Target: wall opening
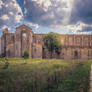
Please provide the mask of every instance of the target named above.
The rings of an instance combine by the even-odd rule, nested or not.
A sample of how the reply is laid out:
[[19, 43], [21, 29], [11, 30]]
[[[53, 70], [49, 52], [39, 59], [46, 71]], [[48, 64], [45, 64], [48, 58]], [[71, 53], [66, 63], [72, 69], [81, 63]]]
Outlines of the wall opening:
[[45, 56], [45, 48], [42, 48], [42, 57], [44, 60]]
[[77, 59], [78, 59], [78, 52], [76, 51], [74, 51], [74, 58]]
[[23, 39], [27, 39], [27, 34], [25, 33], [23, 33], [22, 36]]
[[11, 57], [10, 50], [8, 50], [7, 53], [8, 57]]
[[22, 56], [24, 55], [24, 51], [28, 49], [28, 40], [29, 42], [27, 33], [23, 32], [22, 35], [22, 36], [21, 40], [22, 38], [21, 43], [21, 50], [22, 54], [21, 52]]

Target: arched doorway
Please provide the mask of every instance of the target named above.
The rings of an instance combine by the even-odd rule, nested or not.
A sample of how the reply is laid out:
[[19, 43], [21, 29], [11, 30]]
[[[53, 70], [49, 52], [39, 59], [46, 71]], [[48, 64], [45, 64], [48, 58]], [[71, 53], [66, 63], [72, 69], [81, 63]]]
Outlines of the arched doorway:
[[42, 48], [42, 57], [44, 60], [45, 56], [45, 48]]
[[18, 57], [22, 57], [24, 53], [24, 51], [26, 48], [29, 52], [29, 57], [32, 58], [33, 50], [33, 46], [32, 48], [33, 42], [33, 38], [34, 34], [32, 30], [32, 29], [25, 25], [22, 25], [16, 28], [16, 30], [15, 35], [16, 33], [15, 38], [16, 39], [15, 46], [16, 50], [15, 51], [15, 56]]
[[78, 50], [74, 51], [74, 59], [78, 59], [78, 51], [76, 51]]
[[27, 50], [29, 50], [29, 37], [27, 33], [25, 32], [23, 32], [21, 38], [21, 55], [23, 56], [24, 55], [24, 51]]

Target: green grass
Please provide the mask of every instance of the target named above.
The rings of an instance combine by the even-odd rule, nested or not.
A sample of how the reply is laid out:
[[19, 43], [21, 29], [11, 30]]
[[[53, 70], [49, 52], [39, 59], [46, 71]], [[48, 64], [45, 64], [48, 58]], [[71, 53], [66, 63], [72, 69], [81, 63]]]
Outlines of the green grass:
[[88, 92], [89, 86], [89, 79], [90, 69], [91, 61], [90, 61], [87, 63], [81, 63], [80, 60], [68, 61], [66, 61], [58, 59], [28, 59], [26, 64], [24, 60], [25, 59], [11, 58], [5, 59], [1, 58], [0, 61], [0, 92], [80, 92], [81, 88], [85, 91], [83, 92]]
[[72, 73], [71, 72], [69, 76], [68, 74], [68, 76], [64, 81], [63, 79], [62, 83], [58, 84], [59, 85], [56, 92], [81, 92], [83, 89], [83, 92], [88, 92], [89, 88], [89, 84], [90, 80], [89, 82], [90, 70], [90, 65], [88, 62], [87, 64], [81, 65], [76, 68], [78, 69], [75, 69]]

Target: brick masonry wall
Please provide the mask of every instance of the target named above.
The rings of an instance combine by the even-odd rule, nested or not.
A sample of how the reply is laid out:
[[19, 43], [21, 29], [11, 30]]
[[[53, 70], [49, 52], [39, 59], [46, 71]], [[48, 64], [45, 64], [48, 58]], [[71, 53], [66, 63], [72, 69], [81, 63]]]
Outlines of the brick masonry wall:
[[[30, 56], [30, 58], [50, 58], [50, 53], [46, 47], [44, 45], [43, 38], [45, 34], [35, 34], [33, 33], [31, 28], [30, 28], [25, 25], [21, 25], [23, 26], [20, 26], [16, 28], [16, 32], [14, 33], [6, 33], [2, 35], [1, 40], [1, 53], [7, 54], [6, 55], [6, 57], [22, 57], [25, 50], [26, 49], [28, 49]], [[52, 55], [53, 58], [70, 59], [92, 59], [92, 35], [65, 35], [61, 34], [60, 36], [61, 36], [62, 49], [60, 55], [57, 55], [54, 51]], [[23, 38], [23, 33], [24, 33], [28, 36], [25, 38]], [[6, 43], [5, 41], [6, 38]]]

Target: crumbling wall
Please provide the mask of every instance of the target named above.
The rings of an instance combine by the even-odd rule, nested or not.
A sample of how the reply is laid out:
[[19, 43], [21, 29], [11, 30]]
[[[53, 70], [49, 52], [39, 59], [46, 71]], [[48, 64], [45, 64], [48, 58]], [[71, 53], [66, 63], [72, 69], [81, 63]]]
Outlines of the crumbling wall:
[[40, 44], [36, 44], [34, 43], [32, 47], [32, 52], [33, 50], [32, 55], [33, 55], [32, 58], [42, 58], [42, 45]]
[[[1, 52], [2, 56], [11, 57], [22, 57], [24, 53], [25, 50], [27, 49], [29, 52], [30, 58], [51, 58], [51, 54], [48, 50], [44, 45], [43, 38], [46, 35], [44, 34], [35, 34], [33, 33], [31, 28], [30, 28], [25, 25], [21, 25], [23, 26], [20, 26], [16, 28], [16, 32], [14, 33], [8, 33], [8, 29], [7, 28], [5, 29], [1, 38]], [[61, 53], [59, 55], [54, 52], [56, 51], [53, 51], [52, 56], [52, 58], [69, 59], [92, 59], [92, 35], [70, 35], [64, 34], [66, 35], [61, 34], [63, 35], [60, 34], [61, 38], [61, 42], [62, 46]]]

